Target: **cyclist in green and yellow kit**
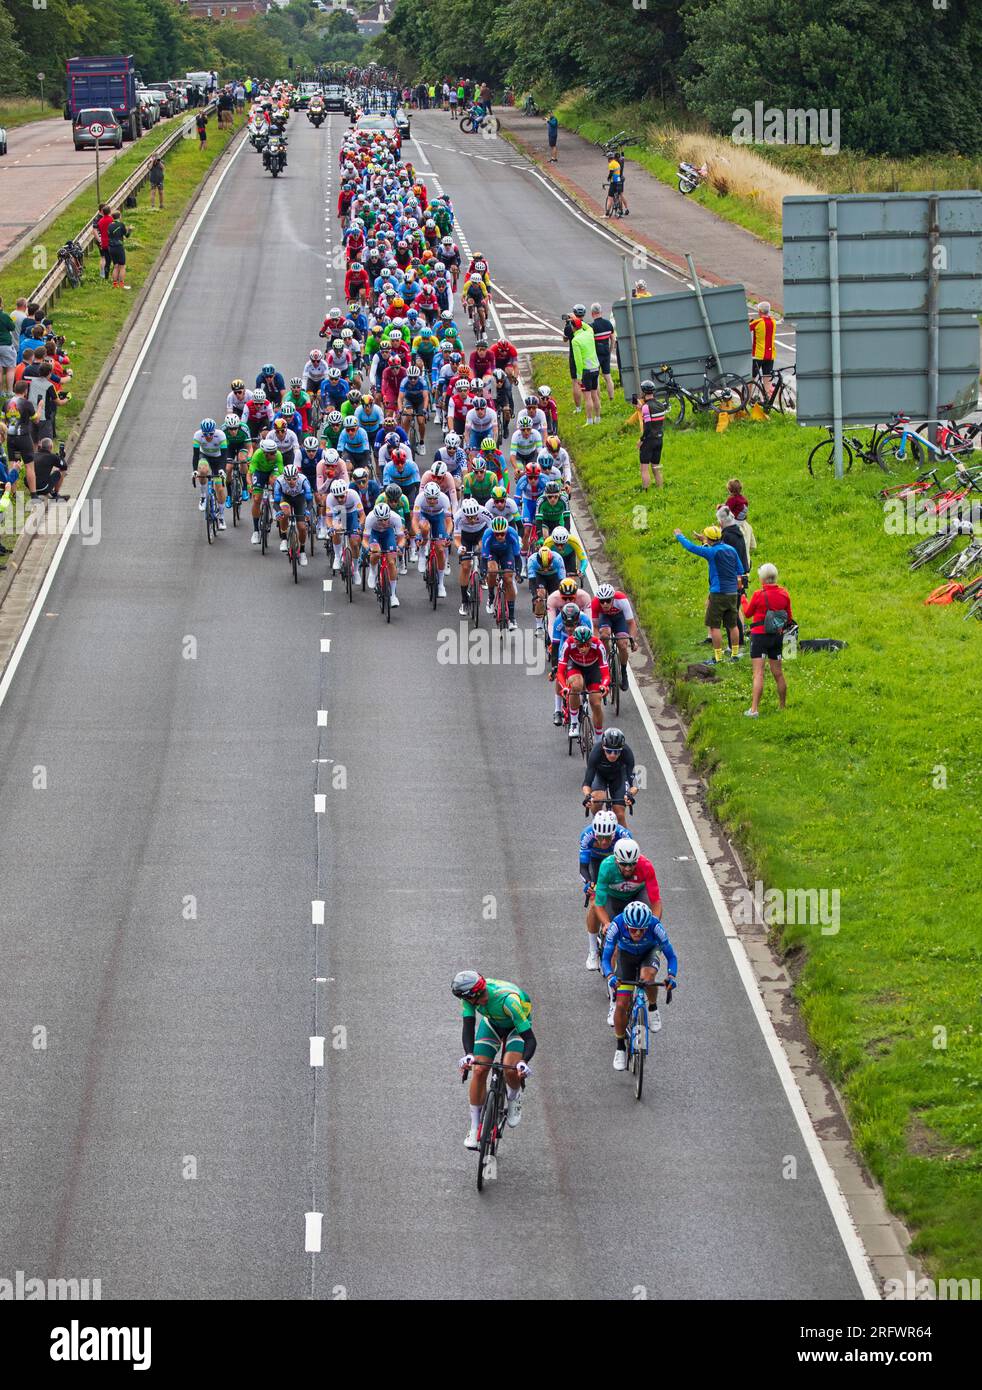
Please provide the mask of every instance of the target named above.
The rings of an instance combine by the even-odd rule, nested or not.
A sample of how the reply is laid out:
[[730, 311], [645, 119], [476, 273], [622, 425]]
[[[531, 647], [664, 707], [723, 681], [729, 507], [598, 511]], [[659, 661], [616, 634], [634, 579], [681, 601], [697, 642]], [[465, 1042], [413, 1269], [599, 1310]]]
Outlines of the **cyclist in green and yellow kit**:
[[[530, 1073], [529, 1063], [537, 1044], [531, 1025], [532, 1003], [529, 995], [518, 986], [506, 981], [485, 978], [478, 971], [466, 970], [456, 975], [451, 985], [452, 993], [462, 1001], [464, 1055], [459, 1064], [461, 1071], [471, 1070], [469, 1093], [470, 1121], [465, 1148], [479, 1149], [479, 1123], [487, 1087], [488, 1067], [502, 1048], [507, 1092], [507, 1124], [516, 1127], [521, 1119], [522, 1082]], [[475, 1060], [489, 1065], [474, 1066]]]

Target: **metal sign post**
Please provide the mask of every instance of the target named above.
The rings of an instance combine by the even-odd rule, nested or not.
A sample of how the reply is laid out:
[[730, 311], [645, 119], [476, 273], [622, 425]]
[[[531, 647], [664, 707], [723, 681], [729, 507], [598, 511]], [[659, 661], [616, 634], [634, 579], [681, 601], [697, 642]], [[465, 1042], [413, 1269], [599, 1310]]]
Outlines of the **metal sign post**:
[[96, 182], [97, 204], [101, 206], [100, 173], [100, 140], [104, 132], [104, 128], [101, 123], [97, 122], [90, 125], [89, 130], [95, 141], [96, 167]]
[[632, 358], [632, 367], [637, 394], [640, 395], [640, 375], [641, 369], [633, 307], [633, 300], [630, 287], [627, 266], [627, 259], [625, 255], [622, 259], [622, 270]]
[[37, 73], [37, 79], [40, 85], [40, 90], [41, 110], [43, 116], [44, 110], [44, 86], [45, 74], [42, 70]]

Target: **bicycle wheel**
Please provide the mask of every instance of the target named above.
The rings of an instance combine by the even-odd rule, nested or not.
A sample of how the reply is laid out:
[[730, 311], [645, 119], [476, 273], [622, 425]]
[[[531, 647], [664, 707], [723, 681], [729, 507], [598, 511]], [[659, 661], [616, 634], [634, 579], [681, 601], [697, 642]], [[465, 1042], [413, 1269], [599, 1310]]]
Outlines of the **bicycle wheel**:
[[475, 564], [472, 571], [468, 584], [469, 617], [476, 627], [480, 627], [481, 603], [481, 587], [477, 575], [477, 568]]
[[439, 577], [437, 572], [435, 555], [431, 549], [431, 554], [428, 563], [427, 571], [428, 579], [427, 585], [431, 604], [434, 610], [436, 609], [438, 600]]
[[685, 397], [679, 392], [674, 391], [669, 393], [665, 402], [665, 423], [679, 429], [683, 424], [686, 416], [687, 404]]
[[634, 1025], [631, 1040], [632, 1052], [631, 1063], [635, 1084], [635, 1094], [636, 1100], [641, 1100], [643, 1086], [645, 1055], [645, 1027], [639, 1016]]
[[611, 684], [610, 689], [610, 697], [613, 704], [615, 716], [619, 715], [620, 709], [620, 687], [621, 667], [618, 644], [614, 641], [611, 645], [611, 650], [609, 663]]
[[241, 475], [237, 467], [233, 467], [229, 491], [230, 499], [232, 503], [233, 527], [237, 527], [240, 519], [242, 496], [242, 484]]
[[214, 509], [214, 499], [210, 488], [206, 496], [206, 503], [204, 511], [206, 527], [207, 542], [210, 546], [213, 542], [213, 538], [217, 531], [217, 524], [215, 520]]
[[259, 521], [260, 523], [261, 547], [261, 553], [265, 554], [267, 550], [271, 523], [271, 515], [267, 504], [265, 502], [261, 505]]
[[349, 603], [353, 602], [354, 581], [353, 574], [353, 566], [351, 554], [349, 550], [345, 549], [342, 553], [341, 572]]
[[[808, 470], [814, 476], [824, 473], [826, 469], [834, 470], [834, 442], [831, 438], [821, 442], [813, 448], [808, 458]], [[843, 470], [846, 474], [851, 470], [853, 459], [852, 450], [844, 440], [842, 449], [843, 457]]]
[[876, 448], [875, 461], [883, 471], [891, 473], [899, 469], [912, 468], [918, 472], [924, 467], [924, 450], [920, 442], [909, 436], [904, 444], [902, 434], [896, 435], [884, 435], [879, 441]]
[[463, 133], [474, 133], [474, 125], [472, 117], [469, 114], [460, 119], [459, 123], [459, 127]]
[[581, 710], [578, 742], [584, 760], [588, 759], [594, 743], [594, 732], [591, 712], [588, 705]]
[[293, 536], [290, 542], [289, 549], [289, 556], [291, 564], [294, 582], [299, 583], [299, 556], [300, 552], [298, 536]]
[[483, 1190], [485, 1166], [488, 1157], [494, 1157], [496, 1142], [496, 1131], [498, 1120], [497, 1096], [493, 1076], [481, 1112], [477, 1187], [479, 1192]]
[[955, 536], [945, 534], [935, 537], [933, 545], [927, 547], [910, 561], [908, 569], [912, 572], [930, 563], [948, 549], [953, 542]]
[[731, 373], [725, 373], [710, 379], [707, 383], [710, 408], [718, 413], [732, 414], [747, 407], [747, 385], [743, 378]]
[[782, 386], [775, 397], [774, 407], [782, 414], [796, 414], [796, 402], [794, 394], [788, 386]]

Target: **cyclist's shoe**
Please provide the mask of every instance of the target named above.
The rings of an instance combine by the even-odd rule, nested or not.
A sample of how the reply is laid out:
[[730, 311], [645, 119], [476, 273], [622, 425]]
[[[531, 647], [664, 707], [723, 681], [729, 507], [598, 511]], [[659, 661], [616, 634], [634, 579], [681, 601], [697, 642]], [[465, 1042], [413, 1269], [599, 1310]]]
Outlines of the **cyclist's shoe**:
[[599, 956], [595, 944], [591, 944], [585, 964], [585, 968], [592, 971], [597, 969], [599, 964]]
[[251, 540], [251, 544], [255, 545], [259, 545], [261, 541], [260, 533], [258, 531], [254, 531]]
[[338, 571], [341, 567], [341, 558], [336, 550], [335, 552], [332, 564], [332, 571]]
[[628, 1064], [626, 1049], [622, 1048], [618, 1048], [615, 1052], [615, 1056], [613, 1062], [613, 1069], [620, 1071], [626, 1071]]
[[522, 1108], [522, 1093], [520, 1089], [518, 1093], [514, 1098], [509, 1098], [507, 1102], [507, 1125], [512, 1128], [517, 1127], [521, 1120]]
[[400, 601], [397, 595], [392, 594], [390, 602], [392, 608], [396, 608], [400, 606]]
[[425, 455], [425, 444], [421, 442], [418, 447], [416, 452], [417, 456], [421, 456]]
[[512, 631], [516, 630], [517, 626], [515, 620], [509, 618], [507, 626], [508, 631]]
[[659, 1012], [657, 1008], [653, 1008], [649, 1010], [649, 1025], [650, 1031], [655, 1032], [659, 1031], [662, 1027], [662, 1023]]
[[419, 551], [417, 559], [417, 565], [419, 573], [421, 574], [425, 573], [426, 565], [426, 555], [424, 551]]
[[607, 1019], [608, 1026], [613, 1027], [614, 1025], [615, 1000], [611, 997]]
[[489, 616], [493, 616], [494, 612], [494, 605], [493, 601], [490, 601], [485, 604], [486, 612]]
[[221, 531], [225, 531], [227, 529], [225, 521], [223, 516], [219, 515], [217, 523], [217, 529]]
[[250, 500], [250, 493], [247, 487], [243, 485], [242, 497], [243, 501]]
[[316, 539], [322, 541], [326, 539], [327, 533], [327, 528], [323, 521], [319, 519], [316, 532]]
[[206, 505], [206, 495], [203, 490], [199, 499], [198, 510], [204, 510]]
[[282, 553], [286, 553], [288, 550], [288, 542], [285, 538], [281, 540], [279, 548]]
[[535, 622], [535, 633], [543, 633], [545, 629], [544, 626], [544, 620], [537, 618]]
[[477, 1150], [479, 1147], [479, 1133], [477, 1125], [473, 1125], [469, 1130], [464, 1142], [466, 1148], [472, 1150]]
[[225, 503], [225, 510], [232, 510], [232, 502], [230, 497], [227, 497]]
[[626, 692], [628, 688], [628, 671], [626, 666], [621, 668], [620, 679], [620, 684], [621, 690]]
[[569, 732], [572, 737], [578, 735], [579, 729], [579, 719], [577, 715], [571, 715], [569, 727]]
[[305, 551], [301, 551], [299, 557], [299, 564], [302, 566], [306, 566], [308, 563], [307, 555]]
[[447, 597], [445, 586], [441, 579], [438, 585], [437, 592], [437, 598], [443, 598]]
[[562, 725], [563, 721], [562, 713], [558, 710], [555, 710], [553, 717], [553, 724], [558, 727]]
[[367, 577], [367, 584], [369, 588], [374, 590], [377, 582], [377, 569], [373, 566], [369, 566]]
[[467, 616], [469, 612], [469, 606], [466, 602], [462, 602], [458, 608], [458, 612], [460, 616]]

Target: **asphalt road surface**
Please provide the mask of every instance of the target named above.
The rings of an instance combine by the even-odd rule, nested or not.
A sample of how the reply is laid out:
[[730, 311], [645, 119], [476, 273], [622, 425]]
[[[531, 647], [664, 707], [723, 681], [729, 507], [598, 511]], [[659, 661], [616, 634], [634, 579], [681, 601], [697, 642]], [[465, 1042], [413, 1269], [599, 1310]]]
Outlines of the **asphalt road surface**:
[[[587, 972], [576, 862], [580, 767], [551, 723], [551, 687], [525, 665], [446, 660], [457, 625], [455, 590], [434, 614], [415, 575], [399, 582], [403, 605], [386, 628], [370, 595], [324, 592], [325, 562], [319, 555], [294, 587], [283, 555], [262, 556], [232, 527], [209, 549], [190, 483], [190, 436], [203, 414], [220, 415], [228, 381], [269, 361], [294, 372], [315, 340], [336, 232], [338, 118], [319, 132], [294, 119], [289, 170], [274, 182], [246, 147], [204, 220], [91, 494], [103, 506], [101, 543], [71, 542], [5, 702], [0, 729], [0, 796], [7, 834], [3, 903], [0, 1232], [5, 1274], [101, 1278], [103, 1298], [387, 1298], [528, 1297], [549, 1298], [859, 1298], [860, 1290], [634, 707], [621, 720], [649, 778], [632, 828], [658, 871], [682, 983], [657, 1042], [643, 1102], [613, 1067], [600, 978]], [[506, 291], [544, 311], [575, 296], [609, 298], [618, 289], [616, 255], [519, 171], [433, 150], [430, 162]], [[454, 1065], [462, 1049], [451, 975], [471, 965], [530, 990], [539, 1045], [521, 1127], [505, 1138], [497, 1183], [476, 1193], [476, 1157], [462, 1146], [469, 1113]], [[304, 1251], [305, 1212], [324, 1213], [321, 1251]], [[310, 1036], [326, 1038], [325, 1066], [310, 1066]], [[312, 926], [312, 901], [326, 902], [324, 926]]]

